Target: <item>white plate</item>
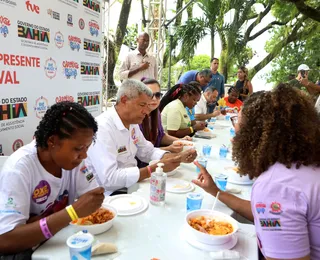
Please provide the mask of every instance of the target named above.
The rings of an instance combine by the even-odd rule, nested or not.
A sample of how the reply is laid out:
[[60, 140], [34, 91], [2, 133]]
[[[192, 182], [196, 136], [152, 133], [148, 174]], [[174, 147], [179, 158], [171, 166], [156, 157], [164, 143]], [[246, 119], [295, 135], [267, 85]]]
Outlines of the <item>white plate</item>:
[[148, 206], [148, 202], [142, 197], [134, 195], [128, 194], [124, 194], [122, 195], [117, 195], [108, 197], [104, 200], [104, 204], [108, 204], [116, 208], [118, 212], [118, 216], [128, 216], [137, 214], [143, 212]]
[[225, 167], [225, 169], [229, 178], [228, 177], [228, 182], [239, 185], [251, 185], [255, 182], [254, 181], [249, 179], [248, 176], [242, 176], [242, 177], [233, 169], [237, 167], [235, 166], [227, 166], [229, 167]]
[[[176, 174], [180, 167], [179, 165], [177, 168], [172, 171], [168, 172], [164, 172], [166, 173], [168, 177], [172, 176]], [[153, 164], [157, 164], [160, 160], [153, 160], [149, 162], [149, 166]]]
[[232, 235], [231, 239], [226, 243], [221, 245], [214, 245], [202, 243], [195, 240], [185, 227], [184, 226], [182, 233], [182, 237], [192, 246], [201, 250], [206, 251], [213, 252], [215, 251], [228, 250], [232, 249], [237, 243], [238, 240], [237, 235], [237, 234]]
[[183, 180], [172, 178], [171, 179], [167, 179], [166, 186], [166, 191], [172, 193], [186, 193], [191, 191], [194, 189], [194, 185], [190, 182], [185, 181]]
[[216, 124], [215, 126], [214, 124], [214, 129], [216, 129], [217, 130], [230, 128], [230, 126], [226, 125], [222, 125]]
[[247, 181], [237, 181], [232, 179], [228, 179], [228, 183], [229, 182], [233, 184], [242, 185], [251, 185], [255, 182], [253, 180]]
[[195, 132], [197, 133], [197, 135], [207, 136], [211, 136], [213, 134], [212, 130], [209, 129], [209, 131], [203, 131], [203, 130]]
[[170, 172], [168, 172], [166, 173], [168, 177], [175, 175], [178, 171], [179, 171], [180, 167], [179, 165], [176, 169]]

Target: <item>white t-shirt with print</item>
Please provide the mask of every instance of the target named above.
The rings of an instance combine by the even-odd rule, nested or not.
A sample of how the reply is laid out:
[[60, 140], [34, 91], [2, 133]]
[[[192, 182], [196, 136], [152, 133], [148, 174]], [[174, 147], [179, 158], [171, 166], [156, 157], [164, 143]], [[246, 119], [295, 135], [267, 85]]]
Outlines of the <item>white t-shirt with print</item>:
[[35, 140], [29, 144], [22, 147], [10, 156], [6, 162], [0, 174], [0, 235], [12, 230], [18, 225], [25, 224], [31, 216], [41, 216], [45, 217], [65, 208], [66, 206], [71, 204], [80, 196], [88, 191], [98, 187], [98, 185], [90, 169], [83, 162], [77, 167], [70, 171], [62, 170], [62, 177], [58, 178], [47, 172], [41, 164], [37, 155], [37, 150], [35, 146]]

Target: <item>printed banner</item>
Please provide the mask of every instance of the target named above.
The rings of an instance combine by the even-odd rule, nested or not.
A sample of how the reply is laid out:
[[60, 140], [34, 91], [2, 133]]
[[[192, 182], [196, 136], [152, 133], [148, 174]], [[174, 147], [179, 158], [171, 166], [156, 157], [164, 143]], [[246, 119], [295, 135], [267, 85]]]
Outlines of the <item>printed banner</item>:
[[64, 101], [76, 102], [82, 105], [94, 116], [101, 114], [101, 99], [102, 89], [101, 72], [102, 6], [101, 0], [0, 0], [0, 134], [0, 156], [11, 154], [22, 146], [32, 141], [37, 126], [50, 106], [56, 103]]

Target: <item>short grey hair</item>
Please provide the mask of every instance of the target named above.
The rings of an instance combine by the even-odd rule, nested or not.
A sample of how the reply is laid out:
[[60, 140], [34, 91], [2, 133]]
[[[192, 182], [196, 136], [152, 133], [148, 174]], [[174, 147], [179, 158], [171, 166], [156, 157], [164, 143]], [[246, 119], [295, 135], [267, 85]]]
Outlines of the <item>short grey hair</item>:
[[205, 70], [201, 70], [199, 73], [199, 75], [204, 77], [207, 78], [212, 78], [212, 71], [209, 69], [203, 69]]
[[150, 97], [154, 96], [152, 90], [143, 83], [140, 81], [132, 79], [128, 79], [124, 81], [119, 88], [117, 94], [117, 103], [120, 102], [121, 97], [125, 96], [131, 99], [137, 98], [138, 96], [142, 94], [145, 94]]
[[208, 92], [213, 93], [214, 91], [218, 91], [216, 88], [212, 87], [207, 87], [204, 92]]

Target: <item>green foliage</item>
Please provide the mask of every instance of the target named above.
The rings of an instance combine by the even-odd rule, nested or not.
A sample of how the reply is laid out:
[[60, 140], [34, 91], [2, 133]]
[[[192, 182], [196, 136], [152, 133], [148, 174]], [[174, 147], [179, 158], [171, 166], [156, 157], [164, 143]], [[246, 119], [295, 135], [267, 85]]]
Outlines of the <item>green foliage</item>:
[[124, 36], [123, 44], [128, 46], [131, 49], [135, 49], [137, 45], [137, 43], [138, 29], [136, 24], [134, 24], [130, 26], [127, 26], [126, 31], [125, 38]]
[[283, 82], [287, 82], [290, 74], [296, 75], [298, 66], [301, 64], [306, 64], [312, 69], [309, 74], [309, 79], [314, 82], [320, 79], [320, 33], [318, 32], [311, 37], [306, 40], [301, 41], [297, 41], [288, 45], [283, 49], [281, 53], [272, 63], [273, 68], [271, 72], [267, 77], [267, 81], [276, 83]]
[[176, 36], [183, 47], [181, 51], [182, 60], [187, 63], [191, 60], [190, 59], [194, 56], [195, 49], [199, 41], [201, 41], [208, 33], [207, 29], [208, 25], [206, 20], [202, 18], [195, 18], [191, 20], [187, 20], [185, 24], [178, 27], [176, 32]]
[[211, 58], [207, 55], [196, 55], [198, 56], [194, 56], [187, 67], [189, 71], [190, 70], [200, 70], [210, 68], [210, 62]]
[[[184, 66], [178, 65], [177, 64], [171, 67], [171, 74], [170, 87], [174, 86], [178, 80], [179, 78], [182, 74], [184, 70]], [[168, 68], [164, 68], [162, 72], [161, 79], [161, 88], [163, 89], [167, 89], [168, 85]]]

